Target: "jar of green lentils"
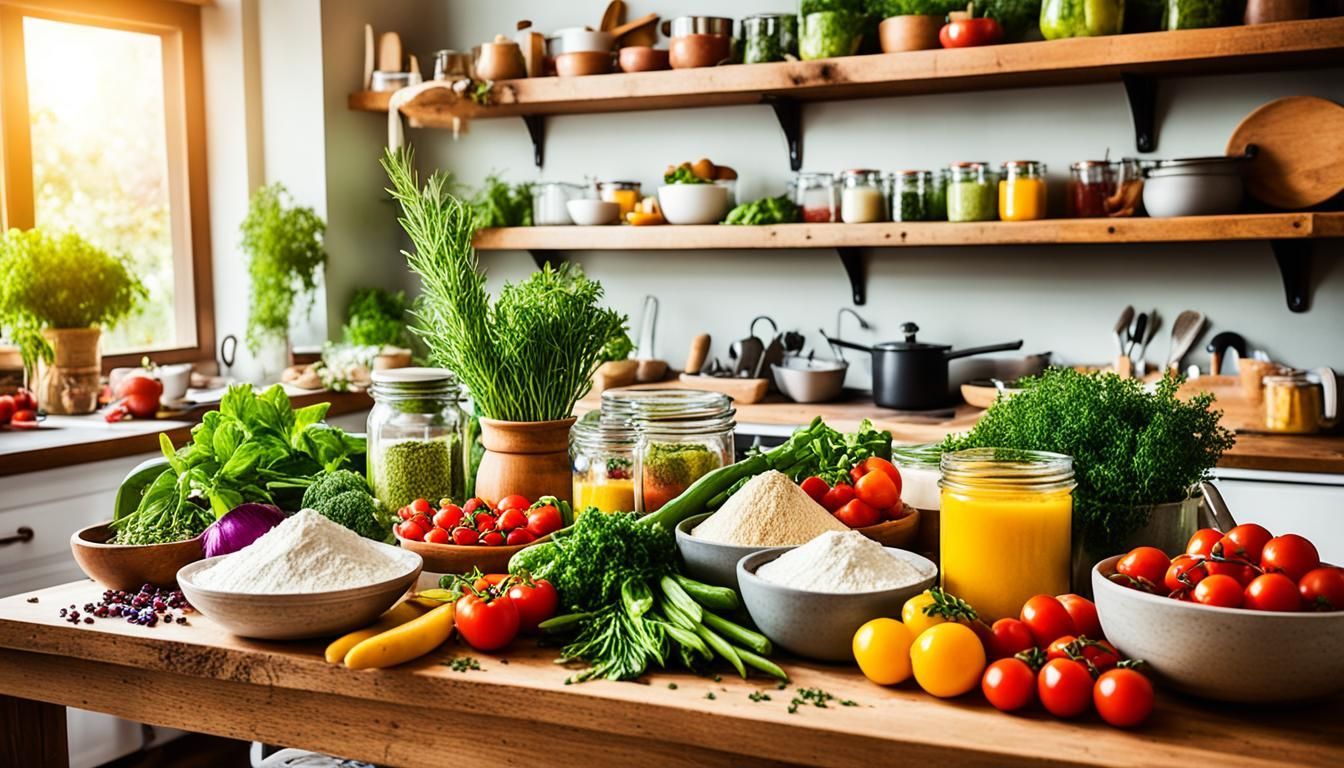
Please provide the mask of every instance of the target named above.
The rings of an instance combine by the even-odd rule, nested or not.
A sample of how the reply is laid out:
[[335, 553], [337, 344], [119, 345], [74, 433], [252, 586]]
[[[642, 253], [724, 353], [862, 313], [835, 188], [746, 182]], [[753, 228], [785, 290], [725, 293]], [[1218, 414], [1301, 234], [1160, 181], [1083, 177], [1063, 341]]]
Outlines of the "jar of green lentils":
[[932, 190], [932, 175], [929, 171], [919, 170], [896, 171], [888, 177], [888, 195], [891, 205], [890, 220], [896, 222], [925, 221], [931, 220], [928, 208], [928, 196]]
[[376, 496], [388, 510], [394, 511], [418, 498], [425, 498], [435, 505], [445, 497], [459, 504], [465, 501], [466, 456], [464, 445], [466, 417], [460, 403], [462, 390], [452, 372], [425, 367], [373, 371], [371, 393], [375, 402], [367, 421], [367, 462], [369, 479]]
[[948, 217], [947, 208], [947, 188], [950, 174], [947, 168], [933, 170], [927, 180], [928, 186], [925, 197], [927, 220], [932, 221], [946, 221]]
[[997, 174], [982, 162], [954, 163], [949, 169], [950, 175], [946, 193], [948, 221], [957, 222], [992, 221], [998, 219], [997, 186]]

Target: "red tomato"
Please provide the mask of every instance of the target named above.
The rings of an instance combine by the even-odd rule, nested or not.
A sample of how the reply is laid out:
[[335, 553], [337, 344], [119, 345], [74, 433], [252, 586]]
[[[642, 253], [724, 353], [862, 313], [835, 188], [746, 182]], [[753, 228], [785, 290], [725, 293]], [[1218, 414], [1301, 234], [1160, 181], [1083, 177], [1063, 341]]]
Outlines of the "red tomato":
[[464, 526], [459, 526], [451, 531], [453, 543], [460, 546], [477, 545], [479, 535], [477, 531]]
[[982, 679], [982, 690], [987, 700], [1000, 711], [1015, 711], [1029, 704], [1035, 696], [1035, 675], [1025, 662], [1014, 658], [1002, 658], [990, 664], [986, 669]]
[[415, 513], [406, 521], [420, 527], [422, 531], [426, 533], [434, 528], [434, 523], [427, 515], [419, 513]]
[[1173, 592], [1183, 589], [1191, 588], [1209, 574], [1204, 560], [1188, 555], [1178, 555], [1172, 562], [1164, 578], [1164, 586], [1168, 591]]
[[464, 516], [462, 509], [454, 505], [450, 505], [437, 511], [433, 517], [433, 522], [435, 526], [446, 530], [450, 530], [459, 525]]
[[38, 405], [34, 393], [29, 389], [25, 388], [21, 388], [13, 395], [15, 411], [28, 410], [37, 410]]
[[847, 484], [839, 483], [829, 490], [823, 497], [821, 503], [824, 508], [833, 513], [850, 502], [855, 499], [856, 495], [853, 487]]
[[473, 582], [473, 588], [479, 592], [484, 592], [493, 586], [499, 585], [512, 578], [510, 574], [495, 574], [484, 574]]
[[550, 504], [530, 510], [526, 515], [527, 519], [527, 531], [537, 539], [561, 529], [563, 525], [563, 520], [559, 511], [555, 506]]
[[1237, 561], [1220, 561], [1210, 560], [1205, 562], [1204, 567], [1209, 575], [1225, 575], [1234, 579], [1244, 587], [1250, 583], [1260, 572], [1251, 565]]
[[800, 484], [801, 489], [818, 504], [821, 504], [824, 496], [830, 489], [829, 484], [821, 478], [816, 476], [805, 478]]
[[1287, 534], [1270, 539], [1264, 546], [1260, 563], [1265, 572], [1282, 572], [1295, 581], [1299, 580], [1307, 573], [1320, 565], [1319, 555], [1315, 546], [1306, 538], [1296, 534]]
[[991, 634], [987, 649], [992, 659], [1001, 659], [1011, 657], [1020, 652], [1035, 647], [1035, 642], [1027, 625], [1018, 619], [1008, 618], [1003, 618], [994, 622], [991, 628]]
[[1103, 673], [1098, 679], [1093, 689], [1093, 701], [1098, 713], [1104, 721], [1113, 726], [1126, 728], [1140, 725], [1149, 715], [1153, 707], [1154, 695], [1152, 686], [1146, 677], [1132, 669], [1115, 669]]
[[463, 639], [474, 648], [481, 651], [493, 651], [508, 645], [518, 633], [520, 621], [519, 611], [509, 596], [499, 597], [486, 601], [473, 594], [466, 594], [457, 601], [455, 611], [455, 624]]
[[432, 513], [432, 507], [426, 499], [422, 498], [417, 498], [410, 505], [413, 511], [413, 512], [427, 515]]
[[425, 536], [426, 531], [414, 522], [407, 520], [400, 524], [397, 529], [397, 533], [401, 538], [413, 541], [423, 541]]
[[1083, 648], [1083, 657], [1091, 662], [1096, 669], [1103, 672], [1116, 666], [1120, 660], [1120, 655], [1116, 649], [1105, 641], [1098, 641], [1098, 645], [1089, 645]]
[[835, 512], [835, 517], [850, 528], [861, 528], [877, 524], [883, 519], [880, 512], [862, 500], [856, 498], [846, 504]]
[[32, 409], [17, 409], [12, 416], [10, 422], [10, 426], [20, 429], [30, 429], [37, 428], [39, 424], [38, 415], [36, 411]]
[[1205, 605], [1236, 608], [1241, 606], [1243, 593], [1241, 584], [1235, 579], [1224, 574], [1213, 574], [1200, 581], [1193, 593], [1195, 601]]
[[518, 509], [509, 509], [501, 513], [495, 522], [500, 531], [508, 532], [527, 526], [527, 517], [525, 513]]
[[504, 534], [497, 530], [490, 530], [480, 535], [479, 542], [486, 546], [499, 546], [505, 544], [505, 538]]
[[519, 623], [521, 632], [534, 632], [537, 628], [538, 624], [554, 616], [558, 606], [558, 594], [554, 586], [546, 579], [535, 579], [530, 586], [522, 580], [515, 579], [506, 594], [513, 602], [519, 614]]
[[517, 546], [532, 543], [536, 538], [524, 528], [517, 528], [508, 532], [506, 539], [506, 544], [510, 546]]
[[1068, 646], [1078, 639], [1073, 635], [1061, 635], [1046, 648], [1047, 659], [1065, 658], [1069, 658], [1068, 650]]
[[1072, 593], [1057, 596], [1057, 598], [1071, 617], [1077, 634], [1095, 640], [1104, 638], [1099, 620], [1097, 610], [1093, 602], [1078, 595]]
[[1048, 647], [1055, 639], [1065, 635], [1075, 634], [1075, 628], [1071, 616], [1057, 598], [1049, 595], [1038, 595], [1029, 599], [1022, 608], [1020, 618], [1027, 626], [1036, 644], [1041, 647]]
[[1321, 611], [1335, 611], [1344, 610], [1344, 570], [1336, 567], [1324, 566], [1310, 571], [1299, 580], [1298, 585], [1300, 596], [1304, 602], [1306, 610]]
[[426, 542], [440, 544], [447, 544], [451, 543], [451, 536], [446, 528], [436, 527], [423, 535], [423, 540]]
[[1198, 530], [1190, 539], [1185, 550], [1186, 554], [1207, 557], [1211, 556], [1213, 547], [1221, 540], [1222, 534], [1218, 531], [1206, 528]]
[[1072, 660], [1056, 658], [1048, 661], [1042, 668], [1037, 679], [1037, 693], [1044, 707], [1053, 715], [1064, 718], [1074, 717], [1086, 711], [1092, 698], [1093, 679], [1083, 664]]
[[400, 519], [404, 521], [409, 520], [413, 513], [409, 506], [405, 506], [398, 510], [397, 514]]
[[1003, 38], [1003, 30], [999, 22], [993, 19], [981, 17], [979, 18], [957, 18], [942, 27], [939, 33], [940, 44], [945, 48], [960, 48], [997, 44]]
[[889, 461], [880, 457], [870, 457], [859, 464], [859, 467], [865, 475], [875, 471], [879, 471], [888, 476], [896, 487], [899, 495], [903, 485], [901, 475], [897, 467]]
[[470, 515], [478, 509], [482, 507], [489, 511], [489, 505], [483, 500], [479, 498], [467, 499], [462, 508], [465, 515]]
[[1300, 610], [1302, 601], [1295, 581], [1280, 573], [1268, 573], [1256, 577], [1245, 588], [1243, 594], [1243, 607], [1254, 610], [1282, 612], [1294, 612]]
[[494, 516], [485, 512], [477, 512], [473, 518], [473, 524], [476, 530], [482, 532], [492, 530], [496, 528], [497, 518]]
[[14, 397], [10, 395], [0, 395], [0, 426], [8, 424], [16, 410]]
[[1170, 560], [1162, 550], [1149, 546], [1140, 546], [1132, 550], [1120, 559], [1116, 567], [1118, 572], [1135, 579], [1139, 579], [1153, 585], [1161, 584], [1170, 565]]
[[500, 511], [513, 509], [526, 510], [531, 504], [527, 498], [518, 494], [514, 494], [505, 497], [496, 505], [496, 509]]
[[869, 506], [877, 510], [888, 509], [900, 504], [900, 490], [886, 473], [879, 471], [874, 471], [866, 474], [855, 483], [855, 492], [859, 499]]
[[1218, 545], [1222, 557], [1232, 559], [1240, 559], [1256, 565], [1260, 562], [1262, 551], [1265, 545], [1273, 536], [1268, 530], [1261, 526], [1253, 523], [1237, 525], [1221, 539]]

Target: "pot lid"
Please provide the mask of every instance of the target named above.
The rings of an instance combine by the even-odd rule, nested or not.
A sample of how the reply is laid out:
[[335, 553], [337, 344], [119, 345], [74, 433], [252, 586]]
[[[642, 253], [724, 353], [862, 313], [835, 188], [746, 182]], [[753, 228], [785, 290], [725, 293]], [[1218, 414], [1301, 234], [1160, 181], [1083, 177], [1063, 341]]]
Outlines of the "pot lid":
[[1229, 155], [1182, 158], [1156, 161], [1155, 168], [1170, 168], [1200, 166], [1214, 166], [1227, 165], [1236, 166], [1255, 157], [1258, 149], [1252, 145], [1241, 155]]
[[903, 341], [895, 342], [884, 342], [874, 345], [874, 349], [881, 350], [903, 351], [910, 350], [922, 350], [945, 351], [952, 349], [951, 345], [946, 345], [921, 342], [916, 341], [916, 335], [919, 330], [918, 326], [912, 322], [902, 323], [900, 329], [905, 337]]

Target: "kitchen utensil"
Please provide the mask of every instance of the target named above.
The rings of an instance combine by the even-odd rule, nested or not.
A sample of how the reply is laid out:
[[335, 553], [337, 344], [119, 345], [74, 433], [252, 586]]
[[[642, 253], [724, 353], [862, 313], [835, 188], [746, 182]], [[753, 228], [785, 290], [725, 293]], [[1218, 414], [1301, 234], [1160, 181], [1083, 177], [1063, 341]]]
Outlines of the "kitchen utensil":
[[633, 32], [645, 27], [653, 28], [656, 24], [659, 18], [658, 14], [654, 13], [650, 13], [633, 20], [619, 25], [607, 30], [619, 41], [628, 36]]
[[1142, 334], [1137, 353], [1131, 357], [1134, 361], [1136, 375], [1141, 377], [1145, 375], [1147, 367], [1146, 358], [1146, 351], [1160, 325], [1160, 319], [1155, 308], [1147, 316], [1146, 332]]
[[845, 361], [816, 360], [798, 357], [790, 357], [781, 363], [771, 365], [771, 371], [778, 389], [788, 398], [799, 403], [815, 403], [832, 401], [840, 396], [848, 366]]
[[527, 77], [542, 77], [545, 73], [545, 53], [546, 43], [544, 35], [532, 28], [532, 21], [523, 20], [518, 22], [517, 31], [514, 38], [523, 55]]
[[752, 320], [750, 331], [751, 335], [755, 337], [755, 326], [758, 321], [763, 320], [767, 321], [771, 327], [770, 341], [766, 345], [761, 357], [751, 375], [753, 378], [761, 377], [764, 373], [768, 375], [768, 367], [783, 362], [784, 350], [782, 338], [778, 331], [778, 326], [772, 318], [763, 315], [757, 317]]
[[1323, 367], [1311, 372], [1293, 371], [1285, 375], [1273, 375], [1264, 377], [1264, 430], [1292, 434], [1311, 434], [1331, 428], [1337, 423], [1339, 414], [1337, 376], [1331, 368]]
[[741, 378], [703, 374], [698, 375], [683, 373], [679, 377], [680, 383], [687, 387], [701, 390], [717, 392], [729, 395], [736, 402], [746, 404], [760, 403], [768, 394], [769, 380], [762, 378]]
[[1244, 196], [1244, 186], [1242, 178], [1246, 156], [1231, 158], [1195, 158], [1187, 160], [1162, 161], [1144, 171], [1145, 179], [1142, 194], [1145, 210], [1153, 218], [1230, 214], [1239, 210]]
[[599, 28], [604, 31], [610, 31], [614, 29], [622, 23], [625, 17], [626, 9], [625, 3], [621, 0], [612, 0], [605, 9], [602, 17]]
[[669, 37], [669, 54], [670, 64], [673, 69], [711, 67], [731, 60], [732, 48], [733, 20], [728, 18], [700, 16], [686, 16], [664, 21], [662, 26], [664, 34]]
[[[848, 314], [855, 318], [858, 323], [861, 330], [867, 331], [872, 329], [872, 325], [850, 307], [842, 307], [837, 311], [836, 318], [836, 323], [835, 338], [841, 338], [843, 335], [841, 326], [843, 317]], [[833, 352], [839, 360], [844, 360], [843, 349], [835, 343], [831, 343], [831, 348]]]
[[73, 534], [70, 539], [71, 552], [78, 566], [90, 578], [107, 588], [119, 590], [137, 590], [146, 582], [164, 587], [175, 583], [178, 570], [188, 564], [204, 558], [202, 539], [203, 534], [190, 539], [170, 543], [143, 545], [111, 544], [114, 534], [109, 521], [86, 527]]
[[1247, 0], [1243, 16], [1243, 24], [1250, 25], [1307, 19], [1310, 15], [1311, 5], [1310, 0]]
[[1244, 337], [1236, 333], [1230, 332], [1220, 332], [1214, 336], [1206, 346], [1204, 350], [1210, 354], [1210, 375], [1219, 375], [1226, 351], [1230, 349], [1235, 350], [1239, 357], [1245, 357], [1247, 353], [1247, 345]]
[[641, 321], [639, 340], [636, 346], [634, 355], [636, 359], [653, 359], [655, 355], [655, 334], [659, 304], [657, 298], [652, 295], [646, 295], [644, 299], [643, 313]]
[[684, 369], [684, 373], [699, 374], [706, 361], [711, 341], [710, 334], [701, 333], [692, 338]]
[[581, 226], [593, 226], [614, 224], [618, 222], [620, 207], [618, 203], [594, 199], [578, 199], [566, 201], [566, 209], [574, 223]]
[[980, 409], [987, 409], [999, 399], [1000, 394], [1008, 396], [1022, 391], [1014, 386], [1015, 382], [1006, 382], [1000, 379], [993, 379], [989, 380], [975, 380], [962, 385], [959, 391], [967, 404]]
[[473, 50], [474, 69], [477, 78], [488, 81], [507, 80], [525, 77], [527, 71], [522, 52], [518, 44], [502, 36], [497, 36], [493, 42], [482, 43]]
[[611, 69], [612, 58], [609, 51], [575, 51], [562, 54], [554, 58], [554, 62], [556, 74], [561, 77], [567, 77], [597, 75], [609, 73]]
[[1179, 313], [1172, 326], [1171, 342], [1164, 369], [1178, 370], [1181, 362], [1185, 356], [1195, 345], [1203, 332], [1205, 323], [1205, 317], [1202, 312], [1186, 310]]
[[763, 342], [752, 335], [730, 345], [729, 352], [729, 357], [733, 364], [733, 376], [737, 378], [753, 378], [758, 370], [765, 348]]
[[618, 55], [619, 68], [624, 72], [637, 72], [665, 70], [670, 68], [670, 64], [668, 51], [663, 49], [656, 49], [650, 46], [629, 46], [620, 48]]
[[221, 340], [219, 353], [221, 365], [221, 376], [228, 378], [231, 376], [233, 366], [236, 360], [236, 354], [238, 343], [238, 338], [232, 334], [228, 334]]
[[951, 346], [916, 341], [918, 326], [913, 323], [905, 323], [900, 327], [906, 338], [900, 342], [885, 342], [869, 347], [822, 335], [834, 344], [871, 353], [873, 357], [873, 397], [879, 407], [907, 410], [921, 410], [937, 408], [948, 403], [948, 360], [991, 352], [1020, 349], [1023, 342], [1019, 340], [1011, 342], [952, 351]]
[[1257, 200], [1280, 209], [1300, 210], [1321, 204], [1344, 190], [1344, 153], [1340, 153], [1340, 136], [1344, 134], [1344, 107], [1329, 100], [1310, 96], [1293, 96], [1272, 101], [1254, 110], [1236, 126], [1225, 150], [1230, 154], [1241, 153], [1253, 144], [1259, 151], [1247, 168], [1245, 176], [1247, 192]]
[[1124, 354], [1133, 361], [1134, 357], [1133, 353], [1137, 346], [1147, 333], [1148, 317], [1146, 313], [1139, 313], [1136, 317], [1133, 326], [1128, 335], [1128, 344]]
[[379, 38], [377, 58], [377, 69], [386, 72], [402, 72], [403, 52], [401, 40], [397, 32], [385, 32]]
[[377, 92], [390, 92], [399, 90], [420, 83], [420, 78], [416, 73], [377, 70], [372, 73], [371, 90]]
[[660, 186], [658, 190], [658, 198], [664, 217], [669, 224], [716, 224], [722, 221], [729, 209], [729, 188], [715, 184], [670, 184]]
[[614, 37], [610, 32], [593, 30], [588, 28], [566, 28], [557, 33], [560, 39], [559, 50], [552, 50], [551, 55], [557, 57], [562, 54], [589, 52], [599, 52], [610, 53], [614, 44]]
[[370, 90], [372, 86], [372, 74], [375, 69], [375, 38], [373, 28], [371, 24], [364, 24], [364, 47], [363, 80], [365, 90]]
[[745, 546], [712, 541], [693, 535], [692, 530], [713, 513], [705, 513], [692, 516], [675, 526], [675, 538], [678, 550], [686, 567], [687, 574], [692, 578], [704, 583], [738, 590], [737, 564], [743, 557], [763, 550], [788, 549], [788, 547]]
[[1114, 327], [1114, 336], [1116, 340], [1117, 348], [1117, 354], [1122, 356], [1125, 355], [1125, 349], [1127, 338], [1127, 334], [1134, 317], [1135, 312], [1133, 306], [1126, 306], [1122, 311]]
[[1204, 508], [1212, 518], [1212, 526], [1207, 525], [1205, 521], [1200, 522], [1201, 527], [1212, 527], [1221, 531], [1231, 531], [1237, 524], [1220, 492], [1212, 482], [1202, 481], [1199, 485], [1204, 504]]

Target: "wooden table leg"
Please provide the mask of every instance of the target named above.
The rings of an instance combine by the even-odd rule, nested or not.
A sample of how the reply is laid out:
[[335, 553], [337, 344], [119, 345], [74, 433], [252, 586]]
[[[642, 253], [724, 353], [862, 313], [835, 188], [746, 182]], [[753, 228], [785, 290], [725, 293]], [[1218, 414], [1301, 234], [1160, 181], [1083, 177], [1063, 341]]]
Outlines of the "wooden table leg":
[[22, 766], [26, 768], [68, 768], [69, 762], [66, 722], [66, 707], [0, 694], [0, 766]]

